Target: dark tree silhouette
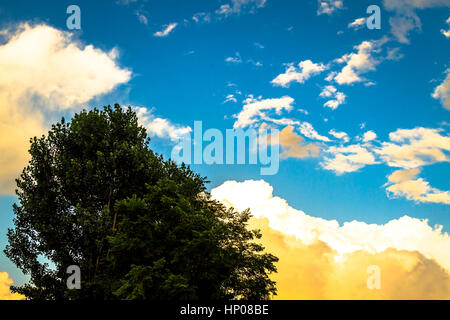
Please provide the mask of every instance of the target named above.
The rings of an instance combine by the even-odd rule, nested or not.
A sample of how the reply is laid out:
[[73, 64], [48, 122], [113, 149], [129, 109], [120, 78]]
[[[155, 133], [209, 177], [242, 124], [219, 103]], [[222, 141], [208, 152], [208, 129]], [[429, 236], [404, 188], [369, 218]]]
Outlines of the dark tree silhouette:
[[[5, 249], [6, 255], [26, 274], [31, 276], [29, 283], [11, 289], [31, 299], [265, 299], [276, 293], [275, 283], [269, 279], [269, 274], [276, 271], [274, 264], [278, 259], [255, 241], [262, 236], [258, 231], [248, 229], [249, 211], [238, 213], [211, 199], [205, 188], [206, 180], [193, 172], [183, 164], [181, 166], [154, 153], [150, 148], [145, 128], [141, 127], [134, 112], [116, 105], [76, 114], [68, 124], [64, 119], [52, 126], [47, 136], [31, 139], [31, 160], [17, 180], [18, 205], [14, 205], [14, 229], [8, 230], [9, 245]], [[79, 265], [83, 282], [80, 290], [68, 290], [66, 285], [67, 269], [71, 265]]]

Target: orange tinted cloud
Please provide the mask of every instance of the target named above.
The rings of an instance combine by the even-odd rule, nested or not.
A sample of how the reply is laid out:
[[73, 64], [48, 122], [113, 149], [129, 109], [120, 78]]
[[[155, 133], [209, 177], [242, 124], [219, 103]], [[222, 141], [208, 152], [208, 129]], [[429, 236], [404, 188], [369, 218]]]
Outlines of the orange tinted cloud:
[[[226, 205], [241, 211], [249, 208], [254, 217], [251, 221], [251, 227], [261, 229], [263, 236], [261, 240], [266, 249], [278, 257], [278, 272], [271, 277], [277, 282], [278, 294], [275, 298], [284, 299], [450, 299], [450, 256], [450, 236], [442, 230], [442, 226], [429, 227], [428, 221], [405, 216], [380, 225], [357, 221], [347, 222], [341, 225], [336, 221], [311, 216], [302, 211], [289, 206], [286, 200], [273, 195], [273, 188], [265, 181], [248, 180], [243, 182], [228, 181], [211, 191], [212, 196]], [[372, 269], [379, 270], [379, 289], [373, 287], [371, 281], [375, 279]]]
[[[269, 227], [267, 218], [252, 219], [250, 227], [261, 229], [263, 235], [261, 242], [268, 252], [275, 254], [280, 260], [277, 264], [278, 272], [270, 277], [277, 282], [278, 294], [273, 299], [419, 299], [450, 299], [450, 280], [448, 272], [432, 259], [428, 259], [416, 251], [399, 250], [390, 248], [378, 253], [371, 253], [361, 250], [341, 256], [324, 242], [319, 240], [307, 245], [293, 236], [288, 236]], [[367, 283], [372, 274], [367, 272], [369, 266], [377, 266], [380, 271], [380, 289], [369, 289]]]
[[25, 298], [21, 295], [16, 293], [11, 293], [10, 288], [10, 287], [13, 283], [13, 281], [9, 276], [7, 272], [0, 272], [0, 300], [20, 300]]

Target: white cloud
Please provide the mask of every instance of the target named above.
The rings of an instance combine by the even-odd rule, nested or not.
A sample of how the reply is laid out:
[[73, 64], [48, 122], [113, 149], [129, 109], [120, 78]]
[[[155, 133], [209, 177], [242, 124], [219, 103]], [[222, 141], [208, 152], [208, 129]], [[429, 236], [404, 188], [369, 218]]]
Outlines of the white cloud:
[[[279, 259], [277, 266], [278, 272], [270, 276], [277, 283], [278, 295], [273, 298], [280, 299], [450, 299], [449, 277], [450, 259], [448, 252], [450, 248], [450, 240], [448, 234], [442, 231], [442, 226], [431, 227], [427, 221], [406, 216], [391, 220], [384, 224], [370, 224], [358, 221], [346, 222], [341, 225], [336, 221], [311, 216], [302, 211], [292, 207], [283, 199], [273, 195], [273, 189], [267, 182], [249, 180], [244, 182], [228, 181], [212, 190], [213, 197], [228, 206], [232, 206], [241, 211], [249, 207], [255, 217], [250, 220], [250, 228], [261, 229], [262, 235], [261, 242], [268, 252], [273, 252]], [[368, 276], [367, 265], [378, 265], [382, 271], [382, 290], [369, 290], [366, 286]]]
[[298, 110], [298, 111], [306, 115], [307, 115], [310, 113], [306, 110], [301, 108], [299, 109]]
[[234, 63], [239, 64], [237, 63], [242, 63], [243, 61], [239, 52], [236, 52], [236, 53], [235, 57], [227, 57], [225, 60], [225, 61], [230, 63]]
[[[244, 62], [244, 61], [241, 56], [239, 52], [236, 52], [236, 55], [233, 57], [229, 57], [225, 58], [225, 62], [236, 64], [240, 64]], [[256, 61], [252, 59], [247, 59], [245, 62], [254, 65], [252, 66], [261, 67], [262, 65], [263, 64], [259, 61]]]
[[237, 100], [233, 94], [228, 94], [230, 95], [227, 95], [224, 102], [222, 103], [232, 102], [236, 103], [237, 101]]
[[342, 140], [346, 143], [349, 142], [350, 139], [347, 133], [343, 132], [339, 132], [334, 130], [335, 129], [331, 129], [328, 133], [338, 139]]
[[412, 129], [399, 129], [389, 134], [390, 142], [383, 142], [381, 148], [374, 148], [374, 152], [380, 155], [383, 160], [390, 166], [408, 169], [416, 168], [431, 164], [438, 162], [446, 162], [450, 161], [450, 157], [448, 153], [450, 150], [450, 137], [439, 134], [443, 130], [437, 129], [432, 129], [419, 127]]
[[225, 16], [226, 17], [227, 17], [232, 14], [233, 11], [230, 5], [228, 4], [223, 4], [216, 10], [216, 14]]
[[262, 49], [266, 48], [261, 44], [257, 42], [254, 43], [254, 44], [257, 48]]
[[446, 69], [446, 77], [444, 81], [437, 87], [435, 89], [432, 95], [432, 97], [436, 99], [440, 99], [441, 102], [445, 109], [450, 110], [450, 69]]
[[[447, 38], [450, 38], [450, 29], [448, 30], [441, 29], [441, 33]], [[450, 16], [446, 21], [446, 22], [450, 27]]]
[[313, 127], [310, 123], [306, 122], [302, 122], [299, 129], [300, 131], [304, 136], [314, 140], [317, 140], [327, 142], [331, 141], [328, 137], [320, 135]]
[[351, 84], [355, 82], [360, 82], [366, 80], [363, 78], [361, 78], [361, 74], [371, 71], [375, 70], [376, 65], [378, 65], [379, 61], [372, 57], [372, 53], [378, 49], [379, 43], [375, 41], [364, 41], [359, 45], [354, 48], [358, 51], [348, 54], [336, 60], [340, 63], [345, 63], [345, 65], [342, 69], [333, 79], [339, 84]]
[[241, 14], [241, 13], [243, 9], [247, 9], [250, 13], [254, 13], [257, 9], [264, 7], [266, 3], [266, 0], [231, 0], [231, 2], [226, 4], [221, 5], [216, 11], [216, 14], [220, 16], [227, 17], [233, 14]]
[[376, 139], [377, 137], [376, 133], [374, 131], [368, 130], [370, 131], [365, 132], [363, 136], [363, 142], [369, 142]]
[[280, 115], [283, 110], [290, 111], [293, 107], [294, 99], [288, 96], [280, 98], [274, 99], [263, 99], [260, 97], [256, 99], [251, 95], [246, 99], [244, 101], [244, 105], [241, 112], [234, 117], [238, 118], [234, 124], [234, 128], [244, 128], [252, 125], [256, 123], [262, 119], [267, 120], [271, 120], [266, 116], [265, 112], [270, 111], [275, 111], [276, 114]]
[[299, 70], [293, 64], [289, 64], [285, 72], [285, 73], [279, 75], [274, 79], [272, 80], [271, 84], [278, 85], [284, 87], [288, 87], [290, 83], [294, 81], [299, 83], [303, 83], [311, 77], [320, 73], [327, 69], [327, 67], [321, 63], [314, 63], [310, 60], [306, 60], [299, 63]]
[[[320, 164], [324, 169], [334, 171], [337, 175], [356, 171], [367, 165], [379, 164], [384, 163], [389, 166], [404, 169], [395, 171], [389, 178], [385, 186], [388, 194], [397, 197], [402, 197], [419, 202], [429, 202], [449, 204], [450, 195], [449, 191], [442, 191], [432, 187], [422, 178], [416, 178], [423, 166], [441, 162], [450, 162], [450, 137], [442, 135], [442, 129], [431, 129], [419, 127], [412, 129], [399, 129], [389, 134], [390, 141], [373, 144], [377, 138], [376, 132], [366, 131], [363, 136], [358, 138], [365, 144], [356, 144], [345, 146], [332, 146], [327, 149], [323, 150], [324, 156]], [[347, 134], [331, 130], [329, 134], [348, 142]]]
[[343, 1], [341, 0], [318, 0], [318, 7], [317, 14], [320, 15], [325, 14], [330, 15], [334, 13], [334, 12], [338, 10], [343, 9]]
[[148, 19], [144, 12], [140, 11], [135, 11], [135, 13], [138, 18], [139, 22], [141, 22], [143, 24], [148, 25]]
[[388, 177], [388, 186], [386, 189], [389, 195], [397, 197], [405, 197], [409, 200], [412, 200], [418, 202], [422, 202], [439, 203], [450, 204], [450, 192], [446, 191], [442, 191], [431, 187], [428, 182], [421, 178], [415, 178], [420, 173], [420, 169], [415, 169], [397, 170]]
[[450, 7], [450, 4], [448, 0], [383, 0], [384, 7], [388, 10], [395, 12], [395, 16], [390, 18], [389, 20], [391, 27], [391, 33], [396, 37], [399, 42], [405, 43], [409, 43], [408, 35], [410, 31], [417, 29], [421, 30], [421, 23], [420, 19], [416, 13], [416, 9], [423, 9], [437, 7]]
[[324, 242], [334, 250], [339, 255], [343, 255], [361, 250], [374, 254], [382, 252], [390, 247], [400, 250], [417, 251], [427, 257], [436, 260], [445, 270], [450, 270], [450, 238], [448, 234], [442, 232], [442, 226], [430, 227], [427, 221], [404, 216], [398, 219], [391, 220], [384, 225], [370, 224], [358, 221], [346, 222], [341, 226], [336, 220], [328, 220], [311, 216], [290, 206], [285, 199], [273, 196], [273, 187], [263, 180], [256, 181], [248, 180], [243, 182], [227, 181], [211, 191], [212, 196], [226, 205], [232, 206], [239, 211], [249, 208], [255, 218], [266, 218], [269, 222], [269, 226], [287, 236], [293, 236], [306, 244], [312, 244], [318, 241]]
[[367, 165], [377, 164], [377, 162], [374, 155], [366, 148], [362, 146], [357, 144], [352, 145], [337, 147], [333, 146], [323, 151], [333, 156], [329, 157], [325, 156], [321, 165], [325, 169], [334, 171], [336, 174], [340, 174], [352, 172], [356, 171], [362, 168]]
[[401, 196], [405, 197], [409, 200], [412, 200], [417, 202], [432, 203], [437, 203], [450, 204], [450, 191], [442, 191], [438, 189], [431, 187], [428, 182], [421, 178], [415, 180], [411, 180], [389, 186], [386, 190], [392, 195], [397, 197]]
[[147, 133], [150, 137], [155, 136], [165, 139], [169, 139], [173, 142], [177, 142], [183, 138], [187, 134], [193, 131], [189, 126], [182, 126], [173, 124], [167, 119], [157, 117], [153, 115], [152, 110], [142, 107], [135, 106], [131, 108], [136, 112], [138, 117], [140, 124], [146, 128]]
[[179, 24], [175, 22], [167, 25], [163, 26], [163, 30], [159, 31], [154, 33], [154, 36], [159, 37], [164, 37], [168, 36], [177, 26]]
[[334, 86], [330, 85], [326, 86], [326, 88], [325, 86], [320, 94], [321, 97], [326, 98], [335, 98], [334, 100], [330, 100], [325, 103], [324, 106], [327, 107], [331, 108], [333, 110], [337, 109], [341, 104], [345, 103], [346, 96], [344, 93], [337, 91], [337, 90]]
[[209, 13], [203, 12], [199, 12], [195, 14], [194, 14], [192, 18], [192, 20], [193, 20], [197, 23], [201, 22], [208, 23], [211, 21], [211, 14]]
[[352, 22], [348, 24], [348, 28], [353, 28], [351, 29], [357, 30], [363, 28], [366, 22], [366, 18], [362, 17], [363, 18], [358, 18], [356, 19]]
[[386, 57], [387, 60], [390, 60], [397, 61], [403, 58], [404, 55], [399, 52], [400, 50], [399, 46], [398, 48], [388, 49], [388, 53]]
[[110, 92], [119, 85], [128, 82], [131, 76], [131, 72], [118, 66], [116, 59], [118, 55], [117, 50], [105, 52], [90, 45], [83, 45], [75, 40], [71, 33], [62, 31], [46, 25], [37, 25], [33, 26], [26, 24], [20, 26], [14, 31], [2, 31], [6, 38], [0, 48], [0, 134], [0, 193], [12, 192], [14, 180], [25, 165], [28, 160], [27, 152], [30, 138], [44, 133], [51, 118], [48, 114], [59, 117], [58, 111], [66, 110], [88, 102], [95, 97]]

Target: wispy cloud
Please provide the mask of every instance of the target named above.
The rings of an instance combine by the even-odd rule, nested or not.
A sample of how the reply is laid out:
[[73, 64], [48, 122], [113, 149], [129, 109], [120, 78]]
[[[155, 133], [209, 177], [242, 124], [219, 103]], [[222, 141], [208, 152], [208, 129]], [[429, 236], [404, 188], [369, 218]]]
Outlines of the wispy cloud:
[[352, 22], [348, 24], [348, 28], [350, 28], [356, 30], [363, 28], [366, 23], [366, 18], [362, 17], [363, 18], [358, 18], [356, 19]]
[[154, 33], [155, 38], [156, 37], [165, 37], [167, 36], [177, 27], [178, 23], [174, 22], [167, 25], [163, 26], [163, 30]]
[[432, 97], [436, 99], [440, 99], [440, 100], [442, 104], [445, 109], [450, 110], [450, 68], [446, 70], [446, 77], [442, 83], [438, 86], [435, 89], [432, 95]]
[[321, 15], [323, 14], [330, 15], [334, 13], [335, 11], [343, 9], [343, 1], [341, 0], [318, 0], [318, 6], [317, 15]]

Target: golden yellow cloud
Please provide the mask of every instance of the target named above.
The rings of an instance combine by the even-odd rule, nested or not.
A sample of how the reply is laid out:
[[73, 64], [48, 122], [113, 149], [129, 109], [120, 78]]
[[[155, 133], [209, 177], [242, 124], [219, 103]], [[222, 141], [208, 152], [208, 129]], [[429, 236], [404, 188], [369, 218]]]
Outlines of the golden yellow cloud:
[[117, 51], [104, 52], [89, 45], [85, 46], [73, 39], [71, 34], [46, 25], [39, 25], [33, 26], [24, 24], [17, 27], [15, 31], [5, 30], [0, 30], [0, 34], [7, 37], [0, 47], [0, 194], [12, 193], [15, 179], [26, 164], [28, 157], [27, 153], [30, 137], [42, 135], [47, 127], [50, 120], [56, 117], [55, 112], [68, 109], [87, 102], [96, 96], [109, 92], [119, 84], [127, 82], [130, 78], [131, 72], [118, 66], [115, 60], [117, 56]]
[[[285, 199], [273, 196], [273, 188], [266, 182], [249, 180], [244, 182], [228, 181], [211, 191], [212, 197], [241, 211], [249, 207], [254, 217], [251, 221], [251, 226], [262, 230], [263, 235], [262, 242], [268, 251], [279, 257], [278, 272], [272, 276], [277, 283], [278, 293], [277, 299], [450, 299], [450, 255], [450, 236], [442, 231], [442, 226], [430, 227], [427, 220], [416, 219], [406, 216], [392, 220], [383, 225], [369, 224], [357, 221], [348, 222], [341, 225], [336, 221], [310, 216], [303, 212], [289, 206]], [[374, 279], [379, 281], [380, 289], [371, 286]], [[374, 278], [373, 268], [379, 271], [379, 278]]]
[[280, 133], [279, 138], [279, 142], [282, 148], [281, 158], [285, 159], [291, 157], [295, 158], [316, 157], [320, 151], [320, 147], [315, 144], [308, 144], [304, 143], [304, 138], [294, 132], [294, 126], [286, 126]]
[[[251, 220], [250, 226], [261, 230], [263, 235], [261, 242], [268, 252], [275, 254], [280, 260], [277, 264], [278, 272], [271, 277], [277, 284], [278, 294], [273, 298], [290, 300], [297, 299], [450, 299], [450, 282], [449, 273], [433, 260], [425, 258], [422, 254], [416, 251], [399, 250], [390, 248], [378, 253], [371, 253], [361, 250], [341, 256], [324, 242], [319, 240], [307, 245], [293, 236], [288, 236], [269, 227], [268, 219], [261, 218]], [[370, 266], [376, 266], [380, 271], [380, 289], [369, 288], [367, 284], [373, 274], [367, 271]]]
[[11, 293], [10, 288], [10, 287], [13, 283], [13, 280], [9, 278], [9, 276], [7, 272], [0, 272], [0, 300], [21, 300], [25, 297], [21, 295], [16, 293]]

